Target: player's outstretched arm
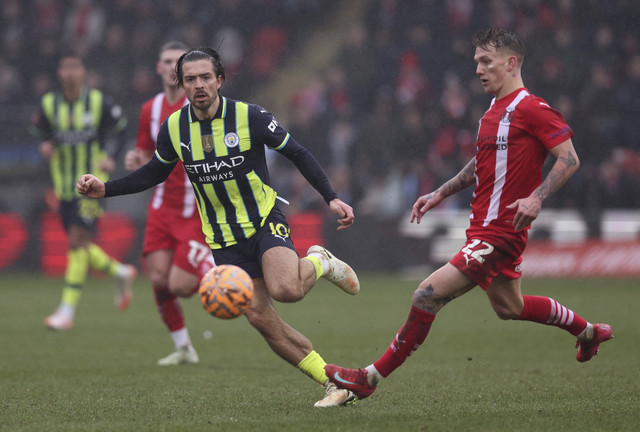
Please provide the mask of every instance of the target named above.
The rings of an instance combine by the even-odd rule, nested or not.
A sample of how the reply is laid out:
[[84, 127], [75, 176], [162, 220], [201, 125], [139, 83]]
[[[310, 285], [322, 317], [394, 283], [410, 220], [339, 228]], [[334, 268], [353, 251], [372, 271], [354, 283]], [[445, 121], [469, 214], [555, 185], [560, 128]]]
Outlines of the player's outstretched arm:
[[458, 192], [476, 183], [474, 174], [475, 168], [475, 158], [474, 156], [456, 176], [445, 183], [435, 191], [419, 197], [413, 206], [410, 220], [411, 224], [415, 221], [419, 224], [422, 217], [429, 210], [441, 203], [445, 198]]
[[105, 186], [103, 182], [96, 177], [90, 174], [85, 174], [78, 179], [76, 187], [78, 193], [86, 196], [92, 198], [101, 198], [105, 196]]
[[352, 207], [335, 197], [329, 204], [330, 208], [335, 214], [339, 216], [338, 222], [339, 224], [338, 231], [348, 228], [353, 224], [354, 220], [354, 215]]

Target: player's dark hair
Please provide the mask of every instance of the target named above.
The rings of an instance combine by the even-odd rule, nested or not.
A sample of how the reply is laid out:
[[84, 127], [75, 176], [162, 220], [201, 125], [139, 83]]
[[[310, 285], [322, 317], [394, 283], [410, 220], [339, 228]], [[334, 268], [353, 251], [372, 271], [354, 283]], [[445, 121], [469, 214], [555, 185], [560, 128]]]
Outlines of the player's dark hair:
[[477, 48], [487, 49], [491, 47], [495, 48], [496, 50], [505, 49], [515, 55], [520, 65], [523, 63], [525, 52], [523, 38], [515, 32], [509, 30], [493, 27], [476, 33], [472, 40], [472, 45]]
[[224, 81], [225, 77], [225, 69], [220, 54], [215, 50], [211, 48], [196, 48], [184, 53], [179, 59], [176, 65], [176, 72], [178, 84], [179, 86], [183, 86], [183, 64], [189, 62], [200, 60], [209, 60], [212, 64], [217, 77], [221, 76]]

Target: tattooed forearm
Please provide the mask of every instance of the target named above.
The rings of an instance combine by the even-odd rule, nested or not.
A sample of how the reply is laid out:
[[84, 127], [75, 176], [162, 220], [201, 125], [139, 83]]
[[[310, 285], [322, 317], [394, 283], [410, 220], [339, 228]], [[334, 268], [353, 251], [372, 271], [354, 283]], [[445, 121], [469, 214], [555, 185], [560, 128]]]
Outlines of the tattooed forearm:
[[559, 157], [547, 176], [539, 187], [535, 192], [535, 196], [542, 201], [555, 192], [568, 180], [578, 167], [578, 162], [576, 157], [573, 152], [569, 151], [567, 155]]
[[565, 163], [566, 166], [570, 168], [572, 167], [576, 167], [578, 162], [576, 156], [570, 151], [566, 157], [560, 157], [559, 160]]
[[474, 174], [475, 170], [475, 158], [473, 158], [456, 176], [447, 182], [438, 189], [438, 192], [445, 197], [452, 195], [476, 183]]

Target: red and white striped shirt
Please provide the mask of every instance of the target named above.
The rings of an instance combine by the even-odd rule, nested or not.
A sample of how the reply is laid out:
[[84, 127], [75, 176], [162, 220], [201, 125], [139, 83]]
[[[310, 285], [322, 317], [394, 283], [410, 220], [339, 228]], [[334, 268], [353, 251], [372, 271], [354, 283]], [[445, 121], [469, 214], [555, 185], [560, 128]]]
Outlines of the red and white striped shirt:
[[574, 133], [560, 113], [552, 108], [542, 99], [530, 94], [526, 89], [522, 88], [497, 101], [493, 99], [489, 108], [480, 121], [476, 146], [476, 165], [475, 169], [476, 185], [472, 201], [471, 226], [480, 227], [491, 226], [502, 231], [514, 232], [512, 221], [517, 210], [505, 208], [518, 199], [528, 197], [542, 182], [542, 168], [550, 149], [573, 137]]
[[[180, 162], [178, 164], [166, 180], [155, 188], [149, 207], [155, 210], [162, 208], [179, 211], [184, 218], [190, 218], [198, 214], [196, 207], [195, 196], [191, 185]], [[185, 95], [172, 106], [168, 103], [164, 93], [160, 93], [142, 106], [140, 114], [136, 148], [155, 152], [158, 132], [162, 123], [169, 115], [178, 110], [189, 102]]]

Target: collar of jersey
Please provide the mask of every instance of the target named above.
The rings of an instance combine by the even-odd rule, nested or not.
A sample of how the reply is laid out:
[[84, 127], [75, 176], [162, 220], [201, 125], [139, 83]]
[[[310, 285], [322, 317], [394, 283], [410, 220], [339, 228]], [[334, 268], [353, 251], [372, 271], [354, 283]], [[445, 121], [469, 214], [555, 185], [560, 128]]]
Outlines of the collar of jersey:
[[[212, 120], [218, 118], [225, 118], [227, 110], [227, 99], [220, 95], [221, 102], [218, 107], [217, 111], [214, 116]], [[189, 122], [192, 123], [198, 122], [200, 121], [195, 114], [192, 107], [189, 103]]]

